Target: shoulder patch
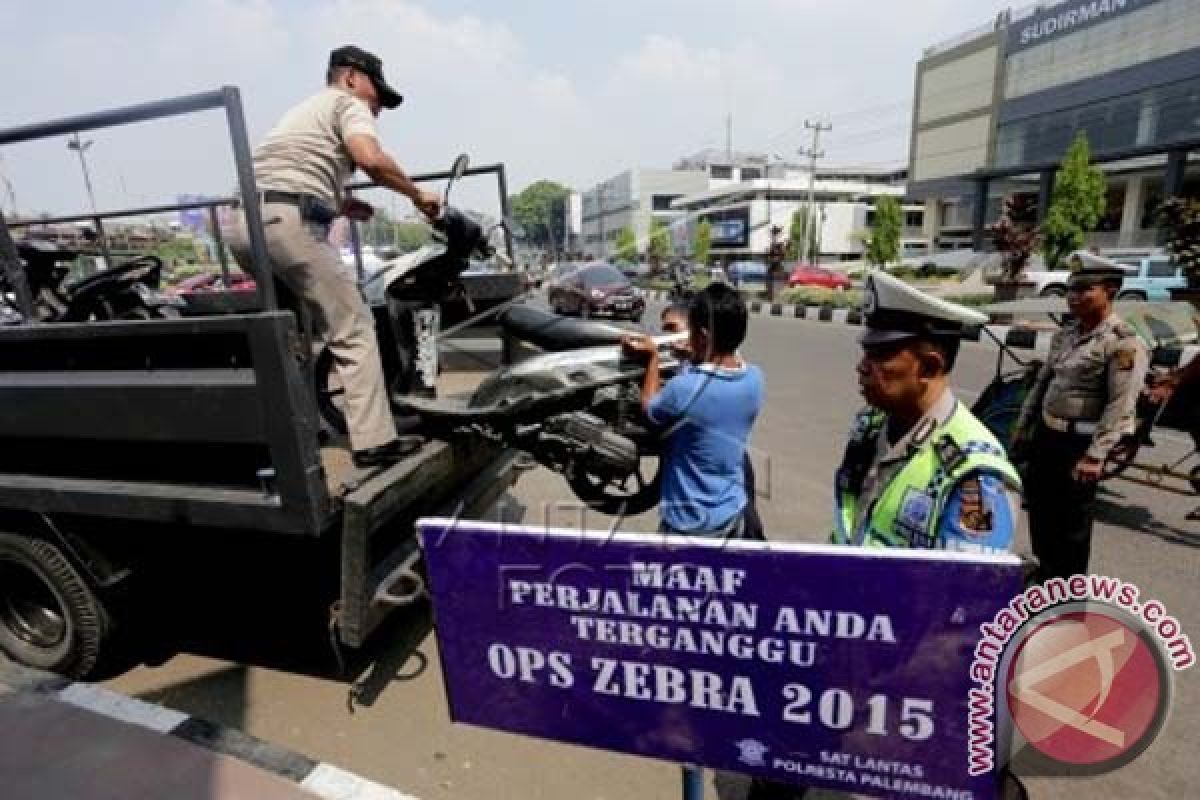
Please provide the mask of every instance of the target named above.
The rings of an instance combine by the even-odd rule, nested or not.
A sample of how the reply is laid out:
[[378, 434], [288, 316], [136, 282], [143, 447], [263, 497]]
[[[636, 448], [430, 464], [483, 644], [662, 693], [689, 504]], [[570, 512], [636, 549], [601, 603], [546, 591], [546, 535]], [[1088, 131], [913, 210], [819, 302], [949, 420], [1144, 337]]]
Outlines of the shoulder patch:
[[1127, 348], [1123, 348], [1115, 351], [1115, 362], [1119, 371], [1129, 371], [1134, 368], [1136, 361], [1136, 353], [1132, 350]]
[[959, 486], [960, 498], [958, 525], [967, 535], [983, 536], [991, 533], [994, 527], [993, 512], [984, 502], [981, 484], [978, 476], [972, 476], [963, 481]]

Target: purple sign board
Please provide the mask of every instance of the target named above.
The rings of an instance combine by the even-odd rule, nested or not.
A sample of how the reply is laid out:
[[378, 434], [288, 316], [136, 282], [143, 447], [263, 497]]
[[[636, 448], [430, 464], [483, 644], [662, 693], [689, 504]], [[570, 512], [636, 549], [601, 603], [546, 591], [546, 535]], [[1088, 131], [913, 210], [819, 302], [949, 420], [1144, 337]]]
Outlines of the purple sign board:
[[1016, 558], [791, 544], [714, 541], [665, 535], [585, 533], [426, 518], [418, 523], [426, 560], [451, 716], [456, 722], [625, 753], [756, 775], [787, 783], [883, 796], [982, 800], [996, 796], [993, 777], [968, 775], [968, 702], [970, 662], [981, 628], [1023, 588]]

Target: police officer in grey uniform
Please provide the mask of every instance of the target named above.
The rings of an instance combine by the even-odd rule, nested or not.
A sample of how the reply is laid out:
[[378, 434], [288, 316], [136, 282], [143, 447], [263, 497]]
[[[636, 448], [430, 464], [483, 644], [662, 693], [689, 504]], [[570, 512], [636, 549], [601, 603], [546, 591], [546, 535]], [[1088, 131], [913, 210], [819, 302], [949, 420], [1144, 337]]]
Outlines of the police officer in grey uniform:
[[1049, 354], [1027, 398], [1016, 427], [1014, 461], [1028, 461], [1025, 483], [1033, 551], [1040, 561], [1039, 581], [1085, 573], [1088, 569], [1096, 489], [1105, 462], [1123, 436], [1134, 432], [1136, 406], [1148, 367], [1148, 352], [1131, 326], [1114, 313], [1113, 304], [1125, 276], [1120, 268], [1102, 263], [1077, 261], [1068, 285], [1067, 303], [1074, 321], [1054, 335]]
[[[421, 446], [420, 437], [398, 437], [391, 410], [372, 317], [353, 278], [345, 274], [339, 254], [328, 242], [330, 225], [338, 215], [361, 221], [371, 217], [371, 206], [344, 193], [343, 185], [356, 168], [364, 171], [376, 184], [405, 195], [428, 217], [440, 213], [440, 198], [416, 186], [395, 160], [382, 149], [375, 119], [382, 110], [398, 107], [403, 97], [385, 81], [380, 58], [355, 46], [345, 46], [331, 52], [326, 77], [327, 87], [289, 110], [254, 152], [254, 167], [259, 196], [240, 201], [261, 203], [266, 245], [274, 274], [306, 302], [331, 353], [345, 392], [346, 413], [355, 466], [365, 468], [389, 464]], [[239, 262], [249, 262], [250, 250], [244, 219], [239, 215], [226, 235]]]

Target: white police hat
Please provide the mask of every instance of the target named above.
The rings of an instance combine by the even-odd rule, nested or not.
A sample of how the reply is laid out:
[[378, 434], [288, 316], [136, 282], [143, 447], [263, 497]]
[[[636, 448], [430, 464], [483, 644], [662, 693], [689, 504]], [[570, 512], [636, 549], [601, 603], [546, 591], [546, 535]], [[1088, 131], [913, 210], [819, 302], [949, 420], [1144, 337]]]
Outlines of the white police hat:
[[880, 270], [871, 270], [867, 276], [863, 309], [867, 331], [860, 337], [860, 344], [867, 346], [916, 337], [952, 337], [961, 336], [965, 327], [984, 324], [989, 320], [986, 315], [972, 309], [931, 296]]

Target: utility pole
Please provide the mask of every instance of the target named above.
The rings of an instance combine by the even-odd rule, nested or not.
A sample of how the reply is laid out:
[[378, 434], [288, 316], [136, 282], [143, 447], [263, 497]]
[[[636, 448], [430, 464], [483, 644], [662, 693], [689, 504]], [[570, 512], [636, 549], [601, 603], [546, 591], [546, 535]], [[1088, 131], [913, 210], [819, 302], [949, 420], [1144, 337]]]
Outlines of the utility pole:
[[[808, 200], [809, 230], [820, 224], [816, 215], [815, 196], [816, 165], [818, 160], [825, 156], [825, 152], [820, 149], [820, 134], [832, 131], [832, 125], [818, 121], [814, 122], [806, 120], [804, 124], [805, 129], [811, 132], [811, 146], [807, 148], [802, 148], [798, 151], [800, 155], [808, 157], [810, 170]], [[815, 248], [810, 245], [809, 260], [815, 263], [819, 258], [819, 253], [811, 252]], [[820, 238], [818, 233], [816, 241]], [[812, 238], [810, 232], [810, 243]]]
[[731, 168], [733, 164], [733, 117], [732, 113], [728, 113], [726, 119], [726, 154]]

